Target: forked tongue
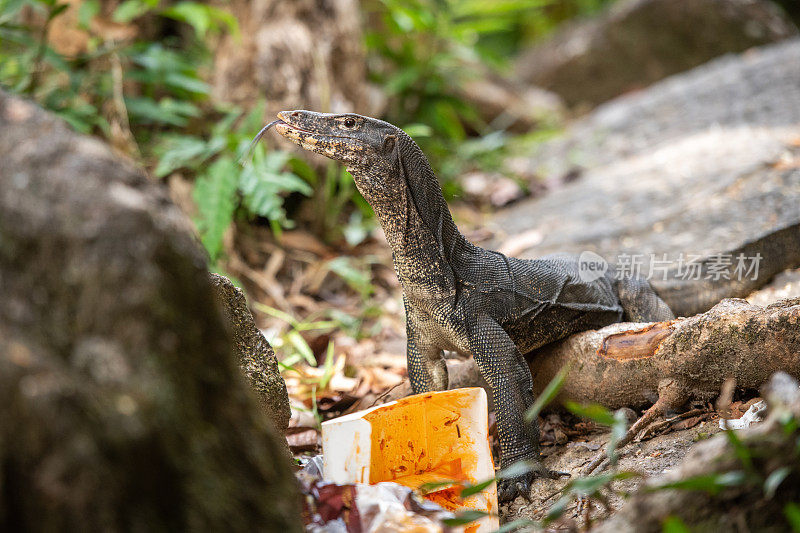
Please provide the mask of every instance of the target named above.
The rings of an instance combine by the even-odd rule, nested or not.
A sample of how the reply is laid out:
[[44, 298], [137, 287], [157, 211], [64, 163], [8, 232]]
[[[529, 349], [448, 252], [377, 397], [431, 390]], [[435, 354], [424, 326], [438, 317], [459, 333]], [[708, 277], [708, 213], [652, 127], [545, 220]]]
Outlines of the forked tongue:
[[258, 133], [253, 139], [244, 153], [238, 161], [240, 165], [245, 166], [249, 163], [252, 153], [254, 149], [257, 144], [268, 130], [275, 125], [283, 122], [285, 122], [279, 119], [271, 122], [262, 128]]

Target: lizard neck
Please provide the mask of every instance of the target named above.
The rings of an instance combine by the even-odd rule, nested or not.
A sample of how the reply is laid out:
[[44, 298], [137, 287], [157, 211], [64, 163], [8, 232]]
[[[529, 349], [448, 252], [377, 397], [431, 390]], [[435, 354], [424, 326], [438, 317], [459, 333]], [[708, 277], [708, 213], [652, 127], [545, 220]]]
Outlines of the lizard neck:
[[392, 193], [382, 198], [365, 194], [377, 216], [391, 248], [395, 270], [406, 295], [413, 299], [443, 298], [452, 295], [455, 290], [455, 275], [453, 266], [458, 258], [469, 245], [455, 224], [443, 196], [441, 188], [425, 156], [416, 144], [409, 137], [401, 140], [398, 149], [398, 163], [392, 171], [395, 175], [383, 178], [399, 185]]

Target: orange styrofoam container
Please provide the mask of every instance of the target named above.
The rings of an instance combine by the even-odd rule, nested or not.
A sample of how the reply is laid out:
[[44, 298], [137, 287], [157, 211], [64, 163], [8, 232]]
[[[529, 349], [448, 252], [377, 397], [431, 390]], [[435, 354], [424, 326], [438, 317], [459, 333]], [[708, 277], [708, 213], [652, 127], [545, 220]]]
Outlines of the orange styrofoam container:
[[331, 420], [322, 424], [324, 475], [326, 479], [339, 483], [374, 483], [391, 481], [416, 489], [424, 483], [446, 481], [454, 482], [424, 496], [450, 511], [474, 509], [492, 514], [464, 528], [467, 533], [490, 531], [498, 528], [496, 484], [492, 485], [482, 492], [464, 499], [458, 498], [462, 485], [479, 483], [495, 476], [490, 446], [488, 442], [487, 399], [483, 388], [465, 388], [417, 395]]

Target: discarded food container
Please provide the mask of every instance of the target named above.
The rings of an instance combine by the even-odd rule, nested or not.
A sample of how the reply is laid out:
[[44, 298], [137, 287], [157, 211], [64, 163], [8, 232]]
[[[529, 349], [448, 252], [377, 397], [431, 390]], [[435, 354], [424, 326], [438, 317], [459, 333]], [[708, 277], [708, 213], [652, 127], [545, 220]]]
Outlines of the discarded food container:
[[[463, 499], [459, 497], [463, 485], [479, 483], [495, 476], [488, 438], [487, 399], [483, 388], [464, 388], [416, 395], [322, 423], [324, 478], [337, 483], [374, 483], [390, 481], [415, 489], [426, 483], [453, 481], [428, 493], [425, 497], [452, 511], [472, 509], [497, 515], [497, 491], [494, 483], [481, 492]], [[464, 528], [469, 533], [491, 531], [499, 527], [497, 516], [488, 516]]]

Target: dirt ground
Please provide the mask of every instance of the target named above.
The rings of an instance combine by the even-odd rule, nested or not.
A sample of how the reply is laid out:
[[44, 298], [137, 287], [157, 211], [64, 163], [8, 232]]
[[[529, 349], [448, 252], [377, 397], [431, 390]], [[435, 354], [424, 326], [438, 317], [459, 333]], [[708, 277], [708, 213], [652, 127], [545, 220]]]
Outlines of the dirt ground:
[[[616, 492], [607, 494], [610, 510], [615, 511], [624, 504], [624, 494], [632, 491], [647, 478], [661, 474], [678, 464], [696, 441], [705, 439], [720, 431], [718, 417], [711, 413], [709, 418], [688, 429], [671, 431], [639, 442], [633, 442], [621, 450], [617, 470], [636, 472], [644, 476], [615, 482], [613, 486]], [[589, 436], [585, 442], [571, 441], [563, 445], [544, 447], [545, 465], [552, 470], [570, 473], [573, 478], [579, 476], [582, 470], [596, 455], [606, 448], [609, 432], [599, 432]], [[570, 477], [556, 480], [542, 479], [535, 482], [529, 503], [520, 497], [509, 504], [501, 505], [501, 517], [507, 522], [523, 518], [540, 520], [560, 496], [561, 489], [569, 482]], [[585, 517], [576, 500], [569, 505], [560, 526], [568, 529], [570, 521], [577, 526], [585, 526]], [[592, 519], [609, 516], [604, 509], [593, 507], [590, 513]]]

